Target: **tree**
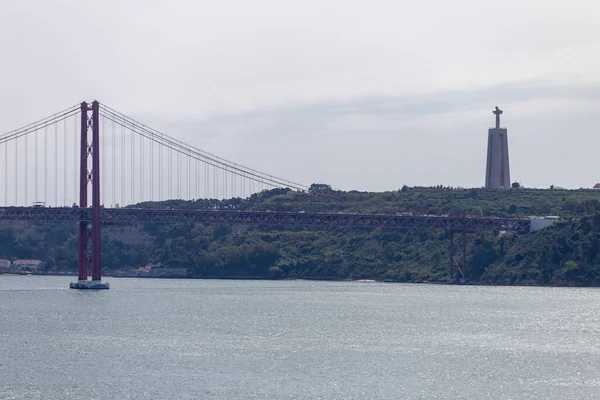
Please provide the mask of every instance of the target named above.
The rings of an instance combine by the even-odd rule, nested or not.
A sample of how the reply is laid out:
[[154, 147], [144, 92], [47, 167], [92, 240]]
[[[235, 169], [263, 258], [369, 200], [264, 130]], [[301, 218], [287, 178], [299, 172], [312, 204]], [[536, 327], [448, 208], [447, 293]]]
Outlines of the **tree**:
[[511, 186], [513, 190], [514, 189], [519, 189], [521, 186], [519, 182], [513, 182]]
[[283, 271], [277, 266], [271, 266], [268, 271], [269, 277], [277, 279], [277, 278], [281, 278], [283, 275]]
[[471, 215], [477, 217], [482, 217], [483, 215], [483, 209], [479, 206], [473, 206], [471, 210]]
[[326, 184], [322, 184], [312, 183], [308, 190], [309, 193], [327, 193], [332, 191], [332, 187], [330, 185]]

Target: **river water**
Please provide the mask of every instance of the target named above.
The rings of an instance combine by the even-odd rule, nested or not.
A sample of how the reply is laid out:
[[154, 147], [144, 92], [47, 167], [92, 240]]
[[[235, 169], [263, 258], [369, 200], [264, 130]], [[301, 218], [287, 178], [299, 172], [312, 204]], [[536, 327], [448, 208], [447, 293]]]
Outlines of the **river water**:
[[95, 292], [67, 290], [70, 277], [0, 276], [0, 399], [439, 399], [600, 399], [600, 289], [459, 286], [344, 282], [281, 281], [175, 280], [109, 278], [111, 290]]

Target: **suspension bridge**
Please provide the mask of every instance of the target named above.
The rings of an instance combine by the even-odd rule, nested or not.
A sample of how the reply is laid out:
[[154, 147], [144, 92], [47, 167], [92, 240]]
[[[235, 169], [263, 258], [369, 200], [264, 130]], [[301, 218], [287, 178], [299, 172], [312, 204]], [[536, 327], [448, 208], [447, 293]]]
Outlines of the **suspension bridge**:
[[[266, 189], [285, 188], [297, 191], [308, 191], [307, 186], [235, 163], [185, 143], [125, 115], [106, 105], [95, 101], [90, 104], [84, 102], [0, 136], [0, 154], [4, 153], [4, 174], [0, 174], [0, 203], [0, 220], [51, 221], [71, 221], [79, 225], [78, 262], [78, 281], [71, 284], [72, 289], [108, 289], [101, 276], [101, 224], [106, 223], [128, 222], [137, 223], [215, 223], [293, 226], [306, 226], [318, 228], [353, 227], [402, 229], [442, 229], [450, 232], [450, 277], [458, 271], [464, 279], [466, 271], [466, 233], [482, 231], [530, 232], [529, 219], [505, 218], [485, 218], [458, 216], [360, 214], [251, 211], [223, 210], [218, 208], [218, 199], [244, 198]], [[170, 199], [205, 199], [206, 209], [196, 210], [131, 208], [120, 207], [148, 201], [158, 202]], [[462, 233], [462, 260], [454, 256], [454, 233]]]

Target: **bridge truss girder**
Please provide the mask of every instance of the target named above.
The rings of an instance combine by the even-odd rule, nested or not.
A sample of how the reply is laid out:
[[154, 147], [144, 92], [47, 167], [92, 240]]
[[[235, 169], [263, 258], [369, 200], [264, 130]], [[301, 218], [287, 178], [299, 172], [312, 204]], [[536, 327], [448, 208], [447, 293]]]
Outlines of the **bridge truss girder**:
[[[466, 217], [426, 216], [409, 216], [366, 214], [340, 214], [251, 211], [155, 209], [125, 208], [112, 209], [108, 208], [100, 208], [100, 222], [105, 223], [122, 223], [126, 222], [153, 223], [212, 223], [253, 225], [298, 226], [325, 228], [330, 227], [404, 229], [435, 229], [458, 232], [504, 231], [518, 233], [529, 233], [531, 220], [522, 218]], [[93, 213], [91, 208], [66, 208], [0, 207], [0, 220], [61, 221], [92, 222]]]

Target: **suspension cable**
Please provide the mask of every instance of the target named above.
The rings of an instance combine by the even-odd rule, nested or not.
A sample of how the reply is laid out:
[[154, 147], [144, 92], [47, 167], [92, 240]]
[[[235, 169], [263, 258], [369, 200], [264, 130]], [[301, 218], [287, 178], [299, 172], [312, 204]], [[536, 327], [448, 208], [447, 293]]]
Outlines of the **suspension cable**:
[[[212, 159], [207, 156], [202, 155], [196, 150], [185, 147], [181, 144], [169, 141], [167, 142], [158, 140], [155, 135], [148, 134], [147, 132], [138, 130], [137, 127], [130, 125], [125, 125], [122, 121], [105, 116], [110, 120], [129, 129], [133, 132], [141, 136], [154, 141], [161, 145], [169, 148], [179, 154], [189, 152], [188, 156], [204, 162], [216, 168], [223, 169], [225, 164], [219, 161]], [[243, 170], [241, 166], [235, 167], [231, 164], [226, 165], [231, 169], [230, 173], [241, 176], [245, 175], [246, 178], [250, 180], [254, 180], [270, 187], [288, 187], [300, 191], [307, 191], [306, 186], [300, 185], [289, 185], [290, 181], [278, 180], [275, 178], [270, 178], [252, 170]], [[207, 161], [202, 161], [205, 157]]]
[[[278, 186], [276, 187], [286, 186], [301, 191], [305, 191], [307, 187], [303, 185], [267, 174], [258, 171], [226, 160], [218, 157], [212, 154], [192, 146], [186, 144], [154, 129], [149, 128], [141, 123], [122, 114], [103, 104], [104, 111], [109, 114], [114, 119], [127, 126], [137, 133], [168, 147], [174, 150], [178, 148], [185, 149], [192, 154], [205, 156], [209, 160], [216, 166], [222, 169], [221, 165], [226, 165], [230, 169], [238, 171], [245, 171], [247, 175], [256, 177], [258, 182], [258, 180], [269, 181], [276, 184], [268, 186]], [[194, 158], [199, 159], [199, 157]]]
[[65, 113], [59, 115], [51, 119], [47, 119], [31, 124], [24, 128], [17, 130], [12, 131], [0, 136], [0, 144], [6, 143], [6, 142], [17, 139], [43, 129], [56, 123], [64, 120], [76, 114], [78, 114], [79, 110], [72, 110], [72, 111]]

